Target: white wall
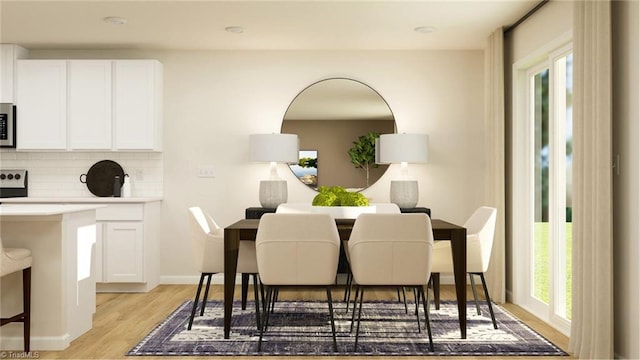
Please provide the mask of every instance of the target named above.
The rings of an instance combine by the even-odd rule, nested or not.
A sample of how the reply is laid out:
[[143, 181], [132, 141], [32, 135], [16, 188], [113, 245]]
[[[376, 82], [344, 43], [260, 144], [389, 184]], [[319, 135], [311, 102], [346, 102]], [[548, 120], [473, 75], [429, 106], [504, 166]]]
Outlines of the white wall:
[[[483, 184], [483, 51], [132, 51], [88, 51], [32, 50], [29, 55], [34, 58], [156, 58], [164, 64], [164, 180], [163, 223], [161, 245], [161, 275], [164, 282], [181, 282], [194, 276], [188, 235], [187, 210], [189, 206], [198, 205], [210, 212], [223, 227], [243, 217], [245, 207], [258, 206], [258, 183], [268, 173], [268, 165], [248, 163], [248, 135], [252, 133], [279, 132], [282, 118], [290, 102], [306, 86], [321, 79], [338, 76], [352, 78], [368, 84], [384, 97], [393, 111], [399, 132], [425, 132], [430, 134], [430, 164], [410, 167], [410, 175], [418, 178], [421, 191], [419, 205], [431, 207], [434, 217], [461, 223], [481, 204]], [[279, 174], [289, 180], [289, 200], [293, 202], [311, 201], [315, 193], [297, 181], [283, 165]], [[364, 193], [378, 203], [388, 201], [389, 181], [398, 175], [397, 167], [393, 166], [379, 182]], [[212, 179], [195, 177], [196, 166], [203, 164], [215, 166], [217, 177]]]
[[640, 255], [640, 247], [638, 243], [640, 236], [640, 147], [640, 127], [638, 123], [640, 98], [639, 84], [640, 76], [640, 41], [639, 28], [640, 7], [637, 1], [613, 1], [612, 5], [613, 45], [613, 134], [614, 138], [613, 147], [614, 154], [618, 154], [620, 159], [619, 174], [614, 171], [614, 263], [615, 341], [614, 348], [617, 357], [631, 359], [640, 358], [640, 275], [640, 266], [638, 262]]

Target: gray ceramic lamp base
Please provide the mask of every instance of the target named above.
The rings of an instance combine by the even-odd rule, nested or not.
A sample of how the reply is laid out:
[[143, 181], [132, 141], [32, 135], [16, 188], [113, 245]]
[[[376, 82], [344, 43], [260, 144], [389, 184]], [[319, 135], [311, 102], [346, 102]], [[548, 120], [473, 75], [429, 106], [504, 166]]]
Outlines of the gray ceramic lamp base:
[[395, 181], [391, 181], [390, 190], [390, 199], [391, 203], [395, 203], [401, 208], [415, 208], [418, 202], [419, 195], [418, 190], [418, 184], [417, 180], [397, 180]]
[[260, 182], [259, 195], [259, 199], [260, 203], [263, 208], [275, 209], [279, 205], [287, 202], [287, 182], [284, 180], [263, 180]]

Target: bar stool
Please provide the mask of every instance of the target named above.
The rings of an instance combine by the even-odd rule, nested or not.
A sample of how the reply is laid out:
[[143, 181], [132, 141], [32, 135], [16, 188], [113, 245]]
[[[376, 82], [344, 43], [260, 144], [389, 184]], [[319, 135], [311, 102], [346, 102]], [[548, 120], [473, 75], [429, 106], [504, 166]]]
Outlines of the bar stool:
[[30, 311], [31, 289], [31, 272], [32, 258], [30, 250], [21, 248], [4, 248], [1, 237], [0, 238], [0, 277], [22, 270], [23, 286], [23, 312], [12, 317], [0, 319], [0, 326], [14, 322], [22, 322], [24, 326], [23, 334], [24, 338], [24, 352], [30, 352]]

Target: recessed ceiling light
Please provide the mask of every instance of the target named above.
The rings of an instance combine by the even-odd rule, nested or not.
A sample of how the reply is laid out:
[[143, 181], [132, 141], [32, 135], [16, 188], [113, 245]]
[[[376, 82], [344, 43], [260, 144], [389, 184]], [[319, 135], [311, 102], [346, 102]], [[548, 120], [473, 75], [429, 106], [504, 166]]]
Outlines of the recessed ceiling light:
[[104, 20], [102, 21], [115, 25], [123, 25], [127, 23], [127, 21], [125, 18], [117, 17], [106, 17], [102, 19]]
[[241, 26], [227, 26], [229, 27], [225, 27], [225, 31], [238, 34], [243, 33], [245, 30], [245, 28]]
[[436, 31], [436, 28], [431, 26], [421, 26], [414, 28], [414, 31], [420, 33], [426, 34], [428, 33], [432, 33]]

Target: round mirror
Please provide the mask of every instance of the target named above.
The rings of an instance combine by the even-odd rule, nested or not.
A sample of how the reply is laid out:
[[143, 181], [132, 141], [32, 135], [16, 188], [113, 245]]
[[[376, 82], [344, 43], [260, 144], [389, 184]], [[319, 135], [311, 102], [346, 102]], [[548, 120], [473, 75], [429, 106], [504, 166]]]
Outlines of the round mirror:
[[372, 154], [368, 151], [365, 155], [364, 166], [357, 166], [352, 161], [355, 143], [367, 143], [373, 134], [395, 133], [396, 127], [393, 115], [386, 101], [372, 88], [361, 82], [344, 78], [333, 78], [317, 82], [307, 87], [295, 97], [285, 114], [280, 132], [298, 135], [300, 144], [300, 162], [296, 165], [289, 165], [292, 171], [300, 181], [314, 189], [320, 186], [340, 186], [352, 190], [361, 190], [375, 183], [387, 170], [388, 165], [376, 165]]

